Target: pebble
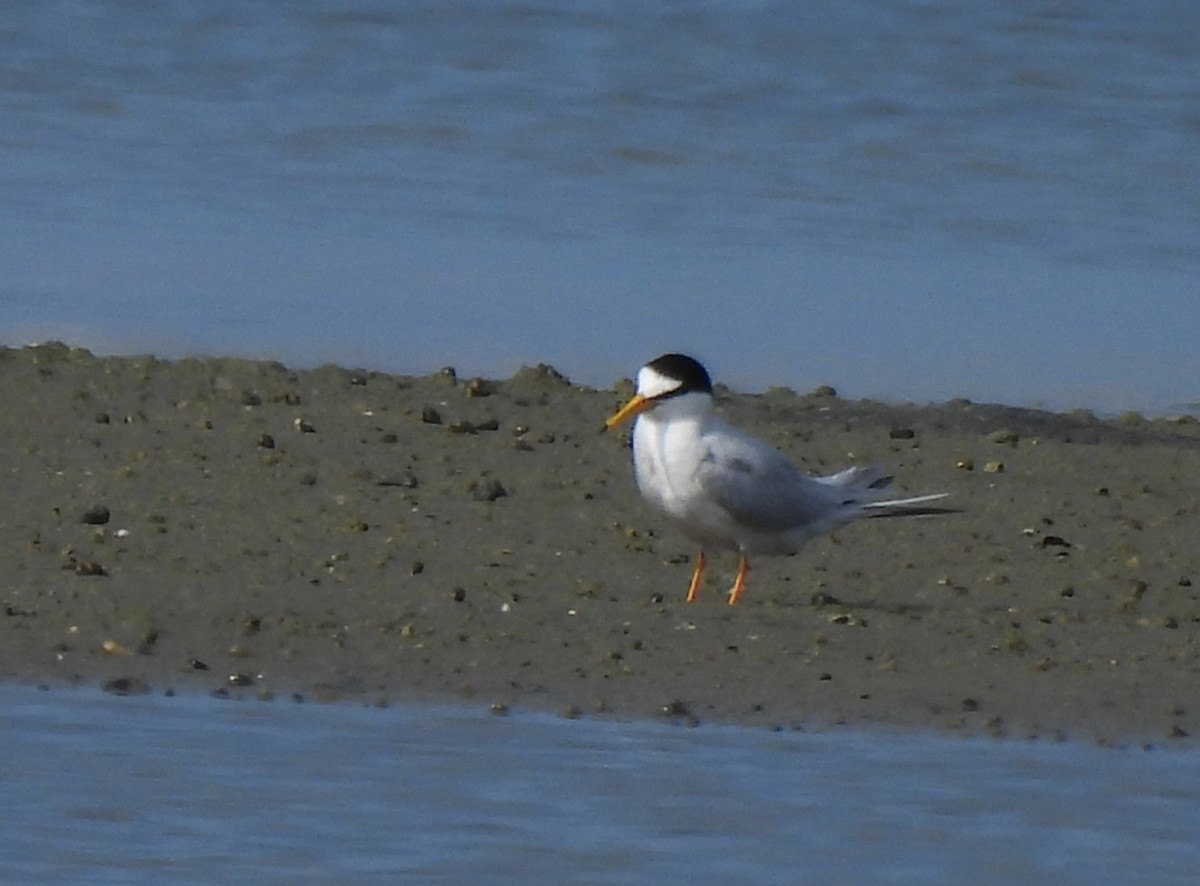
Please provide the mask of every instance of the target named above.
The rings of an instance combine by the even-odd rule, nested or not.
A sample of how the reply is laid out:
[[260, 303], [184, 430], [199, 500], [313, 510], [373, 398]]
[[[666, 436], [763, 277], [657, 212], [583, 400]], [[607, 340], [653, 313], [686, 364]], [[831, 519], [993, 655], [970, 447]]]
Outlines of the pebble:
[[118, 677], [106, 681], [101, 685], [104, 692], [119, 696], [146, 695], [150, 690], [148, 684], [136, 677]]
[[102, 565], [95, 561], [89, 560], [84, 560], [77, 563], [75, 567], [75, 573], [80, 576], [107, 576], [108, 574], [106, 570]]
[[491, 396], [495, 391], [495, 386], [486, 379], [477, 377], [469, 379], [465, 384], [464, 388], [466, 395], [473, 398], [479, 398]]
[[492, 502], [508, 495], [507, 489], [497, 480], [484, 481], [472, 486], [471, 490], [473, 498], [477, 501]]
[[417, 477], [410, 469], [401, 473], [385, 475], [377, 480], [374, 485], [388, 487], [397, 487], [411, 489], [416, 489], [420, 485]]
[[106, 525], [110, 520], [111, 516], [109, 508], [104, 505], [96, 505], [84, 511], [81, 517], [81, 523], [88, 525]]

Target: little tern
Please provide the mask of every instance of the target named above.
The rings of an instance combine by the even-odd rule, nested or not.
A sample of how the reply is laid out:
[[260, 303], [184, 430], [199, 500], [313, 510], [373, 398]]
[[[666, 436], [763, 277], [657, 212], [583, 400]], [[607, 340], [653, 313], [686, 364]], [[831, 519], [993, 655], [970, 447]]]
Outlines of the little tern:
[[785, 555], [797, 553], [807, 540], [864, 517], [927, 516], [951, 511], [926, 504], [946, 496], [946, 492], [883, 501], [879, 496], [892, 480], [879, 466], [850, 467], [829, 476], [805, 476], [777, 449], [730, 426], [714, 413], [713, 388], [709, 373], [696, 359], [680, 354], [665, 354], [644, 365], [638, 373], [636, 394], [605, 423], [608, 430], [634, 418], [632, 439], [635, 476], [641, 494], [700, 548], [686, 598], [694, 602], [706, 569], [706, 548], [737, 550], [741, 558], [727, 602], [734, 606], [745, 589], [751, 555]]

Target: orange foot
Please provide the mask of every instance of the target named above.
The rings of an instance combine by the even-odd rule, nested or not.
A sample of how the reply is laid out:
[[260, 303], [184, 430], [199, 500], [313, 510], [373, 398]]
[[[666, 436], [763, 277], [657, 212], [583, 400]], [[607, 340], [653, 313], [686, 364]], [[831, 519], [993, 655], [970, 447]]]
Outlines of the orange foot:
[[739, 565], [735, 580], [728, 597], [728, 604], [732, 606], [736, 604], [746, 585], [746, 579], [750, 569], [748, 559], [743, 552], [740, 556]]
[[693, 573], [687, 594], [686, 602], [691, 603], [695, 601], [701, 583], [706, 569], [706, 557], [703, 549], [701, 549], [698, 555], [695, 568]]

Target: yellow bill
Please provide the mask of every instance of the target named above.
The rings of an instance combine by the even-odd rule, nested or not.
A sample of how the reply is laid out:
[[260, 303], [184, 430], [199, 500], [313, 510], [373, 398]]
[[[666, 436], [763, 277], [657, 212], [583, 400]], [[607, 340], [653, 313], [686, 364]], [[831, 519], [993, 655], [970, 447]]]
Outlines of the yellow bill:
[[606, 420], [605, 429], [611, 429], [621, 424], [653, 406], [654, 402], [641, 394], [636, 394], [617, 412]]

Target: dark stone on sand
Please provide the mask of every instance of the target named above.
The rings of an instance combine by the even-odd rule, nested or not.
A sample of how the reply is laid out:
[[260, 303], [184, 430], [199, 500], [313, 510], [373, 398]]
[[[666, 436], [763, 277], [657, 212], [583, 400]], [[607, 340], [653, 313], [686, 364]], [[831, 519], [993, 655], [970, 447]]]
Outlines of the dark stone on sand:
[[690, 712], [686, 703], [680, 700], [673, 700], [663, 705], [662, 710], [665, 715], [672, 718], [683, 717], [689, 716]]
[[416, 489], [419, 485], [419, 480], [413, 472], [410, 470], [399, 473], [386, 475], [376, 480], [376, 485], [381, 486], [390, 486], [408, 489]]
[[508, 495], [507, 489], [497, 480], [492, 479], [474, 484], [471, 491], [473, 496], [476, 501], [493, 502]]
[[77, 575], [88, 577], [103, 577], [109, 575], [104, 566], [98, 562], [93, 560], [82, 560], [75, 563], [74, 570]]
[[463, 387], [465, 394], [469, 397], [479, 398], [491, 396], [495, 390], [495, 386], [491, 381], [481, 378], [476, 377], [468, 380]]
[[111, 516], [109, 508], [104, 505], [96, 505], [85, 510], [81, 517], [81, 522], [88, 525], [106, 525], [110, 520]]
[[115, 695], [122, 696], [144, 695], [150, 691], [149, 685], [137, 677], [117, 677], [105, 681], [102, 685], [103, 692]]

